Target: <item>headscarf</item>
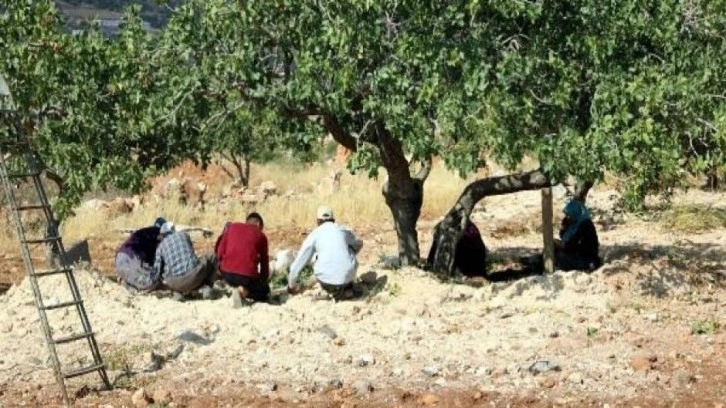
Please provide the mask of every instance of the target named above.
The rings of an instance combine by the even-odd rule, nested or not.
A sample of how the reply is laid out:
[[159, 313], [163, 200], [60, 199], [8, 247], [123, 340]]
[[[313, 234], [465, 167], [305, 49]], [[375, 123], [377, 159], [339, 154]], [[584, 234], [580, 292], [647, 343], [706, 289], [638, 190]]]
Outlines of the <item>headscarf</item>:
[[577, 200], [570, 200], [564, 208], [563, 211], [567, 217], [569, 217], [571, 221], [561, 236], [561, 240], [564, 242], [568, 242], [575, 234], [580, 225], [585, 221], [591, 219], [591, 215], [590, 212], [584, 204]]

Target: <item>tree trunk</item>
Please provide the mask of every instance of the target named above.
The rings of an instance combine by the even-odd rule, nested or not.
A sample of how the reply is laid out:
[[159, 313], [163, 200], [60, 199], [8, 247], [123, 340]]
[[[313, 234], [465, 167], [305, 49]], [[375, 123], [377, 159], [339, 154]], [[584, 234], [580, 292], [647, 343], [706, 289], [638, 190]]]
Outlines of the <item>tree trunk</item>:
[[386, 203], [391, 211], [393, 218], [398, 240], [398, 254], [402, 265], [418, 265], [420, 258], [420, 253], [418, 236], [416, 227], [417, 221], [420, 215], [423, 201], [423, 182], [419, 180], [411, 178], [409, 182], [402, 185], [390, 181], [384, 184], [383, 189], [383, 193]]
[[237, 172], [238, 179], [242, 186], [246, 188], [249, 187], [250, 179], [250, 169], [251, 165], [250, 160], [247, 155], [233, 155], [233, 163]]
[[244, 155], [240, 155], [220, 153], [221, 157], [225, 160], [229, 162], [234, 166], [236, 174], [235, 174], [225, 166], [223, 162], [220, 162], [222, 170], [230, 177], [234, 180], [239, 182], [244, 187], [249, 187], [251, 162], [248, 156]]
[[573, 199], [585, 203], [587, 198], [588, 193], [595, 183], [591, 181], [579, 181], [576, 186], [576, 190], [573, 194]]
[[391, 211], [397, 233], [399, 258], [402, 265], [418, 265], [420, 261], [420, 254], [419, 243], [416, 225], [421, 212], [423, 201], [423, 184], [429, 173], [430, 163], [424, 163], [424, 168], [415, 177], [410, 174], [410, 164], [406, 158], [401, 144], [382, 126], [376, 126], [382, 162], [388, 174], [388, 181], [384, 184], [382, 192], [386, 203]]
[[537, 170], [525, 173], [515, 174], [478, 180], [471, 183], [466, 187], [455, 204], [442, 221], [435, 226], [432, 248], [436, 251], [428, 257], [433, 260], [431, 267], [433, 271], [447, 275], [452, 275], [455, 269], [454, 260], [456, 245], [461, 237], [475, 205], [482, 199], [489, 196], [500, 195], [529, 190], [535, 190], [552, 186], [552, 181], [541, 171]]

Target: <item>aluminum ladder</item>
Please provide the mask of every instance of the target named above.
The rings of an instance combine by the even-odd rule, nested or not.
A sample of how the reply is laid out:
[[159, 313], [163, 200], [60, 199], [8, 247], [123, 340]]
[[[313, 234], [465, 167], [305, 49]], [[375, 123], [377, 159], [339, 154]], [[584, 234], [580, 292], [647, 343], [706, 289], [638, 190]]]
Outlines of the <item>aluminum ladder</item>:
[[[41, 177], [43, 169], [37, 153], [23, 128], [18, 114], [7, 101], [10, 97], [3, 79], [0, 74], [0, 100], [0, 118], [0, 146], [0, 179], [4, 188], [7, 205], [14, 223], [23, 261], [32, 290], [57, 382], [61, 390], [64, 403], [70, 407], [70, 401], [66, 387], [66, 380], [91, 373], [98, 373], [107, 389], [112, 388], [109, 379], [77, 285], [73, 267], [69, 264], [53, 212], [47, 197]], [[58, 355], [57, 346], [75, 342], [86, 342], [93, 361], [72, 369], [64, 370]], [[39, 279], [63, 274], [70, 291], [70, 300], [47, 304], [42, 294]], [[70, 335], [58, 335], [49, 322], [48, 311], [74, 309], [80, 320], [80, 330]], [[58, 255], [59, 261], [53, 262], [49, 269], [36, 269], [31, 254], [32, 245], [45, 245]], [[38, 218], [42, 219], [47, 227], [45, 235], [37, 237], [28, 236], [29, 229], [24, 225], [23, 214], [32, 212], [43, 213]], [[19, 203], [17, 185], [30, 181], [34, 188], [34, 195], [38, 201], [30, 204]]]

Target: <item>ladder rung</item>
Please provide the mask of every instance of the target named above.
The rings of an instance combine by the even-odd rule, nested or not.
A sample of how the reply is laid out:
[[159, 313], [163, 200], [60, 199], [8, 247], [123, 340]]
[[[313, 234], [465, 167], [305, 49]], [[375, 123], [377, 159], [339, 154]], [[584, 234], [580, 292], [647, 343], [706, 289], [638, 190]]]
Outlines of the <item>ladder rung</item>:
[[40, 277], [49, 276], [65, 273], [71, 272], [72, 270], [73, 269], [69, 269], [61, 268], [61, 269], [39, 270], [30, 275], [36, 277]]
[[57, 237], [49, 237], [45, 238], [31, 239], [23, 241], [21, 242], [28, 244], [33, 244], [46, 243], [56, 241], [60, 239], [60, 237], [55, 236]]
[[63, 374], [63, 377], [67, 379], [97, 371], [105, 368], [104, 364], [97, 364], [90, 366], [86, 367], [67, 372]]
[[40, 204], [37, 204], [35, 205], [18, 206], [17, 209], [19, 211], [35, 210], [48, 208], [48, 206]]
[[85, 332], [87, 333], [82, 333], [69, 336], [56, 339], [54, 341], [55, 344], [62, 344], [90, 337], [94, 334], [91, 332]]
[[71, 306], [78, 305], [82, 303], [82, 301], [70, 301], [68, 302], [64, 302], [51, 305], [43, 306], [42, 309], [45, 310], [52, 310]]

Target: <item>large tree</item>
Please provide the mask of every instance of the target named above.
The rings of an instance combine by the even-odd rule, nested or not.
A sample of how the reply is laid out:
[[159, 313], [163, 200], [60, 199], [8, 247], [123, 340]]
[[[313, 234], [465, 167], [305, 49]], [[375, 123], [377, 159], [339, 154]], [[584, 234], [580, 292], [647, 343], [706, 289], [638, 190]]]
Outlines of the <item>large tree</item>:
[[[451, 248], [462, 222], [484, 195], [555, 184], [569, 175], [596, 182], [607, 169], [622, 177], [626, 199], [637, 205], [649, 191], [672, 191], [685, 174], [724, 164], [724, 1], [627, 1], [614, 4], [595, 1], [474, 1], [432, 2], [379, 0], [327, 2], [308, 0], [245, 1], [191, 0], [181, 7], [157, 39], [144, 32], [135, 16], [118, 40], [108, 41], [92, 30], [75, 37], [62, 31], [60, 20], [48, 1], [25, 2], [7, 1], [0, 24], [1, 65], [26, 116], [40, 115], [35, 134], [45, 163], [62, 174], [68, 191], [62, 197], [70, 203], [96, 184], [140, 187], [145, 176], [189, 157], [208, 162], [212, 150], [229, 147], [221, 138], [233, 135], [245, 149], [259, 143], [257, 128], [283, 146], [305, 151], [328, 134], [354, 153], [349, 168], [375, 176], [381, 164], [388, 176], [382, 192], [394, 218], [402, 263], [416, 263], [420, 257], [416, 224], [423, 201], [423, 187], [434, 155], [441, 155], [448, 166], [465, 174], [483, 165], [484, 154], [513, 168], [527, 155], [535, 155], [542, 167], [537, 172], [472, 183], [438, 229], [439, 248]], [[436, 269], [449, 269], [451, 251], [443, 250]]]
[[[198, 142], [198, 124], [189, 120], [205, 110], [206, 101], [178, 101], [172, 86], [159, 77], [159, 60], [156, 56], [156, 42], [141, 26], [137, 8], [131, 9], [120, 35], [116, 40], [105, 40], [97, 26], [91, 25], [80, 33], [72, 34], [64, 28], [63, 21], [51, 0], [32, 1], [9, 0], [0, 7], [0, 69], [10, 85], [20, 118], [48, 172], [59, 185], [61, 191], [55, 206], [61, 219], [69, 213], [84, 193], [92, 189], [113, 186], [129, 190], [141, 190], [148, 175], [170, 167], [187, 157], [203, 158], [207, 152]], [[182, 85], [187, 78], [179, 78]]]
[[170, 21], [163, 40], [169, 67], [184, 67], [205, 80], [196, 82], [189, 93], [224, 102], [231, 116], [235, 108], [248, 109], [250, 104], [275, 110], [281, 120], [279, 125], [294, 135], [284, 139], [295, 145], [304, 146], [328, 134], [354, 153], [350, 170], [367, 172], [374, 177], [382, 164], [388, 176], [382, 192], [392, 214], [399, 241], [399, 254], [403, 263], [417, 263], [420, 255], [416, 225], [423, 201], [423, 184], [429, 174], [432, 157], [446, 150], [446, 158], [461, 171], [471, 171], [481, 165], [477, 146], [464, 140], [474, 140], [469, 123], [479, 108], [474, 102], [480, 89], [468, 87], [463, 77], [482, 74], [478, 60], [495, 51], [498, 40], [485, 36], [487, 20], [472, 22], [467, 19], [466, 5], [428, 4], [414, 1], [330, 2], [306, 1], [261, 1], [231, 2], [222, 0], [191, 2], [181, 8]]
[[[706, 169], [724, 166], [726, 138], [726, 1], [639, 1], [607, 2], [580, 0], [524, 3], [508, 22], [504, 16], [499, 21], [517, 31], [493, 32], [504, 46], [497, 57], [486, 62], [491, 65], [487, 92], [481, 94], [480, 105], [487, 108], [476, 118], [482, 129], [474, 137], [501, 162], [516, 164], [525, 153], [534, 153], [542, 166], [539, 171], [474, 182], [466, 188], [455, 205], [434, 231], [438, 250], [433, 269], [450, 274], [453, 270], [453, 249], [465, 221], [478, 201], [489, 195], [546, 187], [572, 175], [588, 180], [599, 181], [607, 170], [621, 179], [625, 202], [630, 207], [641, 207], [648, 193], [670, 193], [678, 187], [683, 187], [688, 175], [702, 175]], [[480, 6], [476, 13], [488, 13], [487, 6]]]
[[241, 98], [240, 108], [252, 103], [277, 111], [282, 124], [301, 130], [293, 141], [328, 134], [354, 153], [351, 170], [367, 169], [373, 177], [381, 164], [388, 175], [382, 193], [393, 215], [402, 263], [418, 262], [419, 249], [416, 225], [423, 200], [423, 187], [433, 155], [441, 155], [448, 166], [466, 174], [482, 165], [482, 153], [513, 168], [527, 154], [536, 156], [543, 168], [534, 173], [468, 187], [439, 230], [451, 241], [477, 201], [484, 195], [551, 185], [570, 175], [592, 181], [600, 179], [606, 169], [623, 177], [626, 200], [637, 206], [650, 191], [670, 192], [685, 174], [723, 163], [724, 2], [630, 1], [613, 4], [593, 0], [520, 2], [476, 1], [433, 2], [403, 1], [239, 1], [191, 1], [174, 16], [166, 33], [167, 49], [174, 49], [175, 66], [186, 65], [204, 79], [198, 88], [209, 98]]

